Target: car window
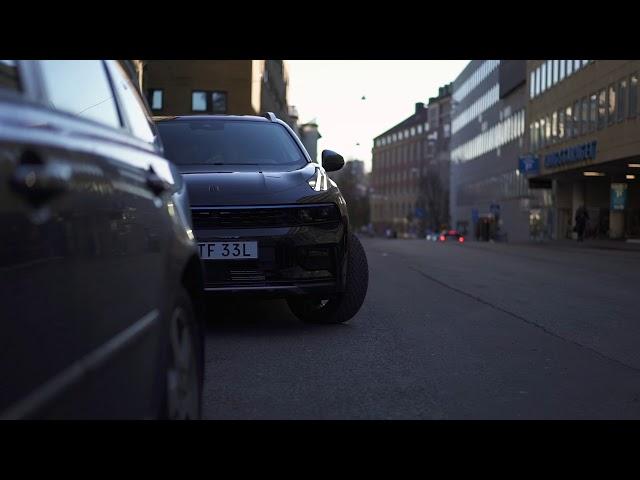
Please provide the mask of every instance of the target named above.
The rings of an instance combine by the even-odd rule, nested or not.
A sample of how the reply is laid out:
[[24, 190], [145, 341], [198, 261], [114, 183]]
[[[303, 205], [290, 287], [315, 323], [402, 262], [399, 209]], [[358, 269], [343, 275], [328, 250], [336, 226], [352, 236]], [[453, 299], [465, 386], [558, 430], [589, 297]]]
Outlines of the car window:
[[21, 90], [18, 71], [17, 62], [12, 60], [0, 60], [0, 88], [7, 90], [19, 91]]
[[128, 120], [133, 134], [142, 140], [151, 143], [154, 139], [154, 135], [150, 124], [151, 120], [146, 111], [146, 106], [140, 97], [137, 88], [133, 85], [123, 67], [117, 62], [114, 71], [113, 79], [114, 87], [119, 95], [124, 113]]
[[52, 108], [85, 118], [113, 127], [120, 128], [121, 124], [116, 104], [103, 61], [98, 60], [45, 60], [40, 62], [41, 69], [48, 98], [48, 104]]
[[255, 121], [219, 120], [179, 120], [158, 122], [158, 126], [167, 158], [179, 165], [265, 165], [304, 166], [307, 162], [302, 152], [289, 133], [280, 124]]

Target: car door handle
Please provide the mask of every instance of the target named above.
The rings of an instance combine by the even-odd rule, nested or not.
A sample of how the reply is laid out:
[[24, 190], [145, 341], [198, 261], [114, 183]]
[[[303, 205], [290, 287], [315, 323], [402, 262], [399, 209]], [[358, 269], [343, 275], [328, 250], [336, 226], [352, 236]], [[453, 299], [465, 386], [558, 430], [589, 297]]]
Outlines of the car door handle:
[[30, 156], [30, 160], [26, 163], [22, 163], [17, 166], [10, 179], [10, 183], [13, 190], [17, 193], [25, 197], [30, 201], [37, 203], [45, 201], [54, 196], [64, 192], [69, 189], [72, 172], [71, 166], [65, 163], [57, 162], [43, 162], [37, 157], [35, 163]]
[[151, 168], [147, 171], [146, 178], [146, 183], [148, 187], [155, 195], [159, 195], [168, 190], [170, 185], [166, 181], [156, 174], [154, 170]]

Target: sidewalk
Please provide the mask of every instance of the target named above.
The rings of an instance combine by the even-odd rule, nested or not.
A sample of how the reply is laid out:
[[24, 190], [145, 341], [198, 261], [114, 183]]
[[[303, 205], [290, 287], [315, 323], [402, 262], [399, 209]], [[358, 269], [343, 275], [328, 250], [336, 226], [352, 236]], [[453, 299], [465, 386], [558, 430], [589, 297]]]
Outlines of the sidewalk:
[[540, 242], [533, 241], [523, 242], [529, 245], [547, 245], [556, 247], [569, 248], [597, 249], [604, 250], [638, 251], [640, 252], [640, 241], [611, 240], [605, 239], [588, 239], [578, 243], [576, 240], [564, 239], [562, 240], [547, 240]]

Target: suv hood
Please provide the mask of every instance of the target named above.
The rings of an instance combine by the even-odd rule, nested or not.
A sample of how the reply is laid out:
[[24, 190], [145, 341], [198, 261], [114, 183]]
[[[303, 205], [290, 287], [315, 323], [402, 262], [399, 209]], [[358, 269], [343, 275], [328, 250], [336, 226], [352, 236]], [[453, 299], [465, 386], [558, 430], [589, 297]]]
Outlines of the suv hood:
[[207, 172], [197, 171], [203, 167], [191, 166], [179, 166], [187, 187], [190, 202], [192, 206], [267, 204], [271, 204], [295, 202], [295, 198], [314, 194], [307, 182], [314, 174], [319, 165], [315, 163], [310, 163], [303, 168], [289, 172], [275, 171], [256, 171], [256, 166], [250, 166], [251, 170], [240, 169], [241, 166], [233, 166], [234, 171], [228, 171], [229, 167], [224, 165], [212, 167], [207, 166]]

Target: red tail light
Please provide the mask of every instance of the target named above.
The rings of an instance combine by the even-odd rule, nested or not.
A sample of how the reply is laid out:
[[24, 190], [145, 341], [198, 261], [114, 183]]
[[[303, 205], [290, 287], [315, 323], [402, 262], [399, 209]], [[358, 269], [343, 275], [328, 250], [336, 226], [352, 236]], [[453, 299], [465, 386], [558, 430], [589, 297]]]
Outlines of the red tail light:
[[441, 235], [439, 238], [440, 241], [445, 241], [445, 236]]
[[464, 241], [464, 237], [459, 237], [458, 241], [461, 243], [465, 242]]

